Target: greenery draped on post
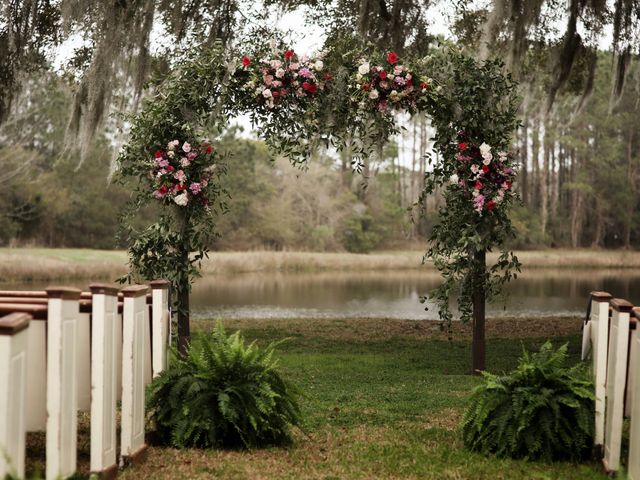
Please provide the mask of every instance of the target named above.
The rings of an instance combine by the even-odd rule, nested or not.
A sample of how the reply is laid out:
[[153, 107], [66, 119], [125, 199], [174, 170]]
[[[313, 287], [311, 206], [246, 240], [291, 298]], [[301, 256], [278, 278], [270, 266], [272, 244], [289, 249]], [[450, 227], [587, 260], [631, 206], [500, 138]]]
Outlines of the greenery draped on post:
[[[432, 294], [443, 320], [451, 322], [450, 299], [457, 296], [462, 320], [468, 320], [473, 309], [476, 326], [474, 368], [484, 369], [484, 300], [493, 297], [519, 266], [517, 259], [505, 250], [496, 265], [486, 268], [485, 253], [503, 242], [514, 233], [507, 213], [516, 196], [512, 188], [516, 169], [508, 149], [511, 135], [517, 125], [515, 86], [498, 61], [479, 64], [453, 47], [443, 46], [427, 57], [405, 65], [396, 53], [362, 49], [354, 38], [332, 39], [324, 51], [312, 58], [301, 56], [275, 41], [244, 46], [242, 51], [225, 53], [221, 46], [194, 51], [178, 65], [131, 123], [130, 141], [117, 159], [122, 177], [137, 179], [137, 192], [125, 221], [128, 236], [131, 272], [125, 279], [163, 277], [171, 279], [177, 292], [179, 350], [184, 353], [189, 340], [189, 292], [192, 280], [198, 273], [198, 263], [207, 253], [207, 240], [214, 234], [214, 216], [225, 211], [224, 171], [226, 162], [212, 141], [227, 127], [229, 118], [247, 112], [272, 152], [303, 166], [319, 148], [333, 148], [348, 155], [355, 170], [365, 172], [370, 158], [381, 154], [384, 143], [399, 130], [397, 113], [429, 115], [437, 130], [432, 161], [433, 171], [427, 174], [425, 195], [441, 190], [447, 205], [439, 210], [440, 221], [431, 236], [432, 245], [427, 254], [444, 275], [444, 284]], [[153, 201], [160, 210], [158, 222], [140, 231], [132, 226], [135, 212]]]
[[[433, 59], [430, 66], [441, 85], [430, 112], [433, 125], [436, 129], [434, 149], [438, 154], [430, 159], [434, 170], [426, 174], [425, 189], [421, 198], [440, 190], [446, 202], [438, 211], [439, 220], [430, 237], [430, 247], [426, 255], [442, 273], [444, 281], [430, 296], [438, 305], [440, 318], [448, 323], [453, 319], [449, 301], [455, 296], [462, 321], [473, 319], [473, 372], [485, 369], [484, 337], [485, 301], [495, 298], [501, 291], [504, 284], [516, 276], [521, 266], [513, 253], [504, 248], [505, 241], [516, 235], [508, 213], [517, 198], [512, 188], [516, 168], [509, 150], [513, 134], [519, 124], [516, 116], [517, 108], [516, 84], [509, 75], [504, 75], [503, 65], [499, 60], [487, 61], [479, 65], [474, 59], [449, 48]], [[489, 267], [486, 263], [486, 253], [498, 247], [502, 249], [498, 261]], [[483, 155], [482, 144], [490, 148], [489, 155]], [[480, 170], [474, 174], [474, 166]]]

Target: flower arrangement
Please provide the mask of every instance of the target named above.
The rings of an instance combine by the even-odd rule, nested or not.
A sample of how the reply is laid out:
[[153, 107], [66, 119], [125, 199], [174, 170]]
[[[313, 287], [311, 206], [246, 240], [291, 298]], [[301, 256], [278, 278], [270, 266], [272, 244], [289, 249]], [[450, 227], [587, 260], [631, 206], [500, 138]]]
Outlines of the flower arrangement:
[[316, 97], [333, 78], [330, 73], [322, 73], [324, 66], [321, 54], [313, 59], [307, 56], [298, 56], [293, 50], [289, 49], [284, 52], [280, 58], [265, 58], [256, 62], [247, 55], [242, 57], [242, 65], [235, 74], [243, 79], [244, 89], [252, 99], [254, 104], [263, 105], [270, 109], [274, 108], [283, 103], [294, 99], [302, 101]]
[[450, 178], [450, 184], [462, 189], [466, 197], [470, 199], [474, 210], [480, 215], [495, 211], [513, 191], [512, 189], [516, 173], [513, 167], [513, 157], [511, 153], [500, 150], [495, 156], [492, 152], [492, 147], [485, 143], [478, 145], [470, 142], [462, 132], [457, 145], [458, 151], [455, 160], [457, 165], [456, 172]]
[[173, 204], [184, 207], [196, 201], [207, 208], [209, 201], [206, 192], [214, 174], [218, 168], [214, 160], [215, 156], [212, 146], [206, 143], [195, 148], [187, 142], [181, 142], [177, 139], [168, 143], [165, 150], [157, 150], [151, 162], [149, 174], [152, 184], [154, 198], [166, 204]]
[[352, 80], [353, 90], [352, 95], [363, 105], [368, 106], [377, 111], [384, 112], [391, 110], [416, 112], [419, 99], [431, 89], [431, 79], [421, 79], [404, 65], [398, 64], [399, 57], [395, 52], [389, 52], [386, 56], [386, 60], [375, 65], [365, 58], [361, 59]]

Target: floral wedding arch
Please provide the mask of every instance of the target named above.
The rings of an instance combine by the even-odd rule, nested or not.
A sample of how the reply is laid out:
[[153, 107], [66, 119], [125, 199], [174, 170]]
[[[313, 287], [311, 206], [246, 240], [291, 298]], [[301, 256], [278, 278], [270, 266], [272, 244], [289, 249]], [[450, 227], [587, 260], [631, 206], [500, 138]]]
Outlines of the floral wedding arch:
[[[515, 233], [507, 213], [518, 197], [513, 188], [517, 168], [509, 149], [513, 132], [518, 127], [516, 86], [499, 61], [478, 62], [450, 45], [435, 49], [432, 55], [412, 62], [402, 62], [396, 53], [359, 50], [349, 41], [331, 46], [314, 57], [300, 56], [288, 48], [250, 46], [233, 55], [219, 47], [194, 51], [181, 60], [171, 74], [154, 88], [156, 92], [131, 121], [130, 140], [118, 156], [119, 171], [123, 179], [135, 179], [137, 187], [126, 221], [131, 271], [127, 279], [164, 277], [172, 280], [177, 296], [179, 350], [184, 351], [189, 341], [189, 291], [206, 251], [207, 240], [215, 231], [215, 215], [225, 211], [224, 175], [234, 162], [216, 150], [215, 138], [238, 114], [248, 114], [260, 135], [275, 154], [288, 158], [294, 165], [306, 164], [319, 147], [348, 151], [355, 171], [360, 171], [366, 158], [380, 155], [385, 142], [399, 130], [395, 114], [428, 115], [436, 131], [430, 171], [426, 174], [424, 196], [438, 191], [445, 199], [426, 254], [443, 274], [443, 284], [430, 295], [445, 323], [453, 319], [449, 300], [456, 298], [462, 320], [474, 319], [474, 369], [484, 369], [484, 306], [519, 269], [518, 259], [502, 246]], [[159, 211], [157, 222], [140, 231], [132, 227], [131, 215], [151, 202]], [[502, 251], [496, 263], [487, 267], [485, 253], [497, 247]]]

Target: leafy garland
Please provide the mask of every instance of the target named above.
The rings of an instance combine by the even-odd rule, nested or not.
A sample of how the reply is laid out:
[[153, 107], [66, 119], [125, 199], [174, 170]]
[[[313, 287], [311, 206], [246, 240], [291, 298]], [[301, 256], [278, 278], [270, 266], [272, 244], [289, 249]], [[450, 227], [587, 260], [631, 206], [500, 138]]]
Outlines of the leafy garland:
[[[157, 88], [157, 93], [146, 102], [143, 111], [132, 119], [130, 139], [118, 158], [121, 177], [137, 179], [136, 194], [125, 220], [131, 271], [123, 280], [164, 276], [172, 281], [178, 292], [179, 335], [188, 338], [188, 294], [193, 278], [198, 275], [199, 261], [207, 255], [207, 241], [214, 232], [213, 216], [226, 210], [222, 176], [226, 170], [224, 155], [215, 150], [215, 136], [223, 131], [232, 117], [248, 112], [271, 151], [303, 166], [320, 146], [348, 152], [355, 170], [361, 171], [366, 159], [380, 154], [383, 144], [399, 130], [395, 113], [428, 114], [437, 130], [434, 148], [438, 155], [430, 160], [433, 170], [428, 173], [422, 197], [440, 190], [446, 201], [431, 237], [431, 247], [426, 254], [443, 274], [444, 282], [433, 294], [443, 320], [451, 321], [449, 299], [457, 295], [463, 321], [471, 316], [471, 298], [479, 281], [489, 298], [500, 291], [502, 284], [512, 278], [520, 263], [506, 250], [489, 270], [477, 262], [476, 255], [503, 244], [514, 233], [507, 211], [517, 198], [512, 189], [516, 168], [508, 148], [512, 134], [517, 126], [515, 84], [503, 71], [503, 65], [493, 60], [480, 64], [452, 47], [442, 47], [435, 54], [410, 66], [403, 65], [395, 52], [360, 51], [350, 42], [332, 45], [315, 57], [302, 57], [283, 45], [250, 45], [227, 56], [221, 47], [192, 51]], [[158, 222], [140, 231], [133, 227], [133, 215], [152, 202], [161, 211]], [[186, 318], [186, 327], [180, 328], [180, 311]]]
[[[430, 247], [424, 258], [431, 258], [443, 277], [443, 283], [431, 293], [430, 299], [437, 304], [440, 318], [449, 324], [452, 319], [450, 300], [456, 297], [461, 318], [465, 321], [471, 319], [474, 293], [480, 291], [488, 301], [499, 295], [505, 283], [516, 277], [521, 265], [516, 256], [504, 246], [516, 233], [509, 217], [510, 207], [520, 200], [513, 188], [517, 167], [509, 150], [513, 133], [520, 124], [516, 116], [518, 101], [516, 84], [509, 75], [504, 75], [504, 66], [500, 60], [490, 60], [480, 64], [470, 57], [456, 50], [450, 48], [438, 52], [430, 58], [430, 64], [441, 86], [429, 110], [436, 133], [433, 146], [438, 156], [429, 158], [433, 171], [426, 174], [425, 188], [421, 196], [422, 203], [432, 193], [441, 192], [446, 203], [437, 210], [439, 219], [430, 236]], [[497, 262], [487, 268], [484, 263], [484, 253], [499, 247], [500, 253]]]

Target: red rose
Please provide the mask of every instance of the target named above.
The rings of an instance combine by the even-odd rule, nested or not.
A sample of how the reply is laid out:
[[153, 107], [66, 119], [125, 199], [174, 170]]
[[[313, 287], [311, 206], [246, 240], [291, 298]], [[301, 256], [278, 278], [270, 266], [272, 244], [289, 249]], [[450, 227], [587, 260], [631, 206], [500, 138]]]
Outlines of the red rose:
[[245, 55], [245, 56], [242, 57], [242, 63], [244, 67], [248, 67], [251, 63], [251, 61], [249, 57]]
[[279, 92], [275, 90], [273, 90], [272, 93], [273, 98], [276, 98], [280, 96]]
[[286, 60], [290, 60], [294, 55], [295, 54], [293, 50], [287, 50], [284, 54], [285, 61]]
[[493, 200], [489, 200], [486, 204], [486, 208], [490, 211], [493, 211], [496, 207], [496, 205], [494, 201]]
[[323, 78], [325, 81], [329, 81], [333, 80], [333, 76], [331, 74], [327, 73], [326, 73]]
[[389, 52], [387, 56], [387, 59], [390, 64], [394, 64], [398, 61], [398, 57], [396, 53], [392, 52]]
[[167, 186], [163, 184], [158, 190], [158, 193], [163, 196], [166, 195], [166, 194], [168, 190]]
[[480, 190], [484, 187], [483, 186], [482, 182], [478, 181], [476, 181], [475, 185], [475, 189]]
[[461, 153], [467, 149], [467, 143], [463, 142], [462, 142], [458, 144], [458, 148]]
[[420, 88], [425, 90], [429, 88], [429, 85], [425, 82], [420, 82]]
[[186, 189], [187, 188], [185, 184], [177, 184], [175, 188], [176, 192], [182, 191]]
[[174, 167], [171, 165], [169, 165], [165, 168], [167, 172], [172, 172], [174, 171]]
[[482, 168], [483, 173], [485, 174], [489, 172], [489, 167], [487, 165], [483, 165]]
[[162, 158], [163, 156], [163, 152], [159, 150], [158, 149], [155, 153], [155, 158]]
[[206, 144], [206, 154], [210, 155], [212, 153], [212, 149], [213, 150], [211, 145], [210, 144]]
[[315, 94], [317, 90], [317, 86], [315, 84], [308, 82], [305, 81], [302, 85], [302, 88], [306, 91], [313, 94], [314, 92]]
[[387, 76], [387, 72], [383, 70], [381, 70], [379, 74], [380, 79], [382, 80], [386, 80]]

